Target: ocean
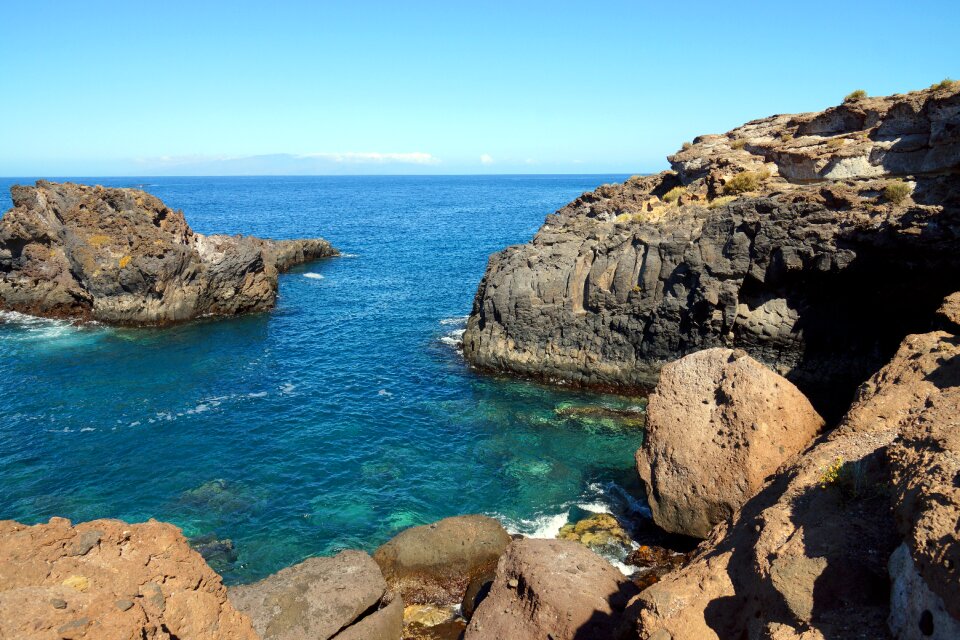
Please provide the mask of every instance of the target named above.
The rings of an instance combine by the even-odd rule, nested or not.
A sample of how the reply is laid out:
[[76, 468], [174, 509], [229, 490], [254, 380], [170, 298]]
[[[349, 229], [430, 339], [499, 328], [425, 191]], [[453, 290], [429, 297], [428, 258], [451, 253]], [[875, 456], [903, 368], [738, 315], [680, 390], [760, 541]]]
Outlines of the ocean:
[[[642, 409], [641, 399], [598, 395], [474, 373], [460, 356], [456, 344], [490, 253], [529, 240], [546, 216], [585, 191], [628, 177], [621, 175], [386, 177], [73, 178], [78, 182], [144, 189], [184, 212], [195, 232], [240, 233], [275, 238], [325, 236], [344, 256], [310, 264], [281, 276], [278, 306], [270, 313], [196, 322], [163, 329], [116, 329], [0, 313], [0, 518], [36, 524], [58, 515], [78, 521], [107, 517], [136, 522], [152, 518], [177, 524], [191, 538], [232, 542], [209, 560], [229, 583], [249, 582], [313, 555], [329, 555], [348, 547], [371, 551], [404, 528], [456, 514], [483, 513], [499, 518], [511, 531], [549, 537], [567, 520], [602, 510], [642, 521], [646, 513], [632, 456], [643, 438], [640, 428], [601, 414], [576, 411], [581, 406]], [[10, 207], [9, 185], [27, 180], [0, 179], [0, 211]]]

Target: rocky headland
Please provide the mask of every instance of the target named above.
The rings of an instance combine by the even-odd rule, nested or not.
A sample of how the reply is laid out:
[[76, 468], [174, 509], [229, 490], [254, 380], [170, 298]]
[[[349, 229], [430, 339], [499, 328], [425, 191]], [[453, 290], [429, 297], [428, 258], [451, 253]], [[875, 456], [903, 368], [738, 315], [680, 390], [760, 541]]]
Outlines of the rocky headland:
[[204, 235], [193, 232], [181, 211], [173, 211], [157, 198], [139, 190], [38, 181], [35, 186], [13, 186], [11, 192], [14, 206], [0, 218], [0, 308], [44, 317], [90, 320], [119, 325], [165, 325], [201, 317], [229, 315], [268, 310], [276, 303], [278, 273], [305, 262], [338, 255], [337, 251], [324, 239], [267, 240], [246, 236]]
[[960, 257], [956, 242], [960, 228], [960, 83], [946, 83], [943, 87], [888, 97], [855, 97], [823, 112], [775, 116], [753, 121], [722, 135], [701, 135], [669, 158], [672, 170], [597, 188], [550, 216], [529, 244], [510, 247], [491, 257], [463, 337], [464, 356], [477, 367], [554, 381], [606, 387], [652, 387], [663, 364], [709, 347], [739, 348], [796, 384], [825, 416], [838, 417], [859, 384], [884, 364], [905, 334], [925, 330], [940, 300], [955, 289]]

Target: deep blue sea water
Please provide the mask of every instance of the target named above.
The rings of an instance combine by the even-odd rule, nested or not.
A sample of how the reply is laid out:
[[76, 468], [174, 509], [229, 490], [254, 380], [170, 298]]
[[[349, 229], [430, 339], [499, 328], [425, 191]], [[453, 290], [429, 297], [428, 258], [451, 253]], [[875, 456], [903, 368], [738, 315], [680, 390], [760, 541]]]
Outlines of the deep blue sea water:
[[[345, 253], [342, 258], [313, 263], [281, 277], [278, 307], [270, 313], [156, 329], [116, 329], [3, 315], [0, 328], [0, 516], [34, 524], [56, 515], [79, 521], [107, 516], [140, 522], [151, 517], [179, 524], [189, 536], [209, 535], [234, 541], [236, 559], [215, 564], [229, 583], [251, 581], [311, 555], [332, 553], [347, 547], [371, 550], [401, 529], [451, 515], [478, 512], [497, 516], [515, 531], [549, 533], [582, 508], [637, 514], [639, 489], [632, 457], [642, 433], [613, 420], [563, 418], [558, 411], [570, 405], [636, 406], [637, 399], [601, 396], [482, 376], [471, 371], [451, 344], [469, 309], [489, 253], [530, 238], [546, 216], [581, 193], [626, 175], [477, 177], [305, 177], [74, 179], [80, 182], [143, 188], [184, 212], [196, 232], [241, 233], [279, 238], [323, 236]], [[18, 180], [0, 179], [2, 211], [10, 207], [9, 186]]]

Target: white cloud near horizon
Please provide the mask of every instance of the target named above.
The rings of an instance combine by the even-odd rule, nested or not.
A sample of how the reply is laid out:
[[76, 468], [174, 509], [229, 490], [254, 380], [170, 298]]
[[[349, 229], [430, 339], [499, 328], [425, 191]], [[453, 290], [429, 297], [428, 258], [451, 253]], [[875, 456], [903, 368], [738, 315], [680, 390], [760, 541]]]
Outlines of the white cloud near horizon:
[[480, 160], [481, 164], [486, 165], [490, 165], [495, 162], [492, 156], [486, 153], [485, 153], [480, 156]]
[[287, 158], [291, 160], [317, 160], [340, 164], [387, 164], [391, 163], [421, 165], [440, 164], [440, 159], [429, 153], [421, 152], [407, 152], [403, 153], [387, 152], [317, 152], [315, 153], [289, 154], [262, 154], [243, 156], [209, 155], [159, 156], [133, 159], [139, 165], [184, 165], [246, 161], [273, 158]]

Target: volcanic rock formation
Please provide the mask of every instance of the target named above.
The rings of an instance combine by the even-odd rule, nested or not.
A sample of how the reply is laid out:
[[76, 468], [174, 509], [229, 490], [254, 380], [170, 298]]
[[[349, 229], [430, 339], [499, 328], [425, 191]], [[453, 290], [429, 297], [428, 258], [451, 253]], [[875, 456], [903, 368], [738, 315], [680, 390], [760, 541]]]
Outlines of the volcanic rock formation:
[[267, 240], [242, 236], [204, 235], [193, 232], [181, 212], [172, 210], [155, 197], [136, 189], [119, 189], [40, 181], [34, 186], [14, 186], [11, 190], [14, 205], [0, 220], [0, 308], [39, 316], [91, 320], [124, 325], [167, 324], [210, 315], [230, 315], [271, 309], [276, 302], [278, 272], [307, 261], [339, 254], [326, 240]]
[[510, 247], [491, 257], [463, 337], [464, 355], [475, 366], [551, 380], [603, 386], [651, 387], [662, 364], [706, 347], [740, 347], [799, 386], [825, 416], [837, 417], [848, 404], [857, 385], [887, 361], [905, 334], [925, 330], [939, 302], [957, 287], [960, 248], [960, 82], [943, 87], [890, 97], [853, 100], [819, 113], [774, 116], [750, 122], [726, 134], [701, 136], [669, 158], [673, 170], [596, 189], [550, 216], [529, 244]]

